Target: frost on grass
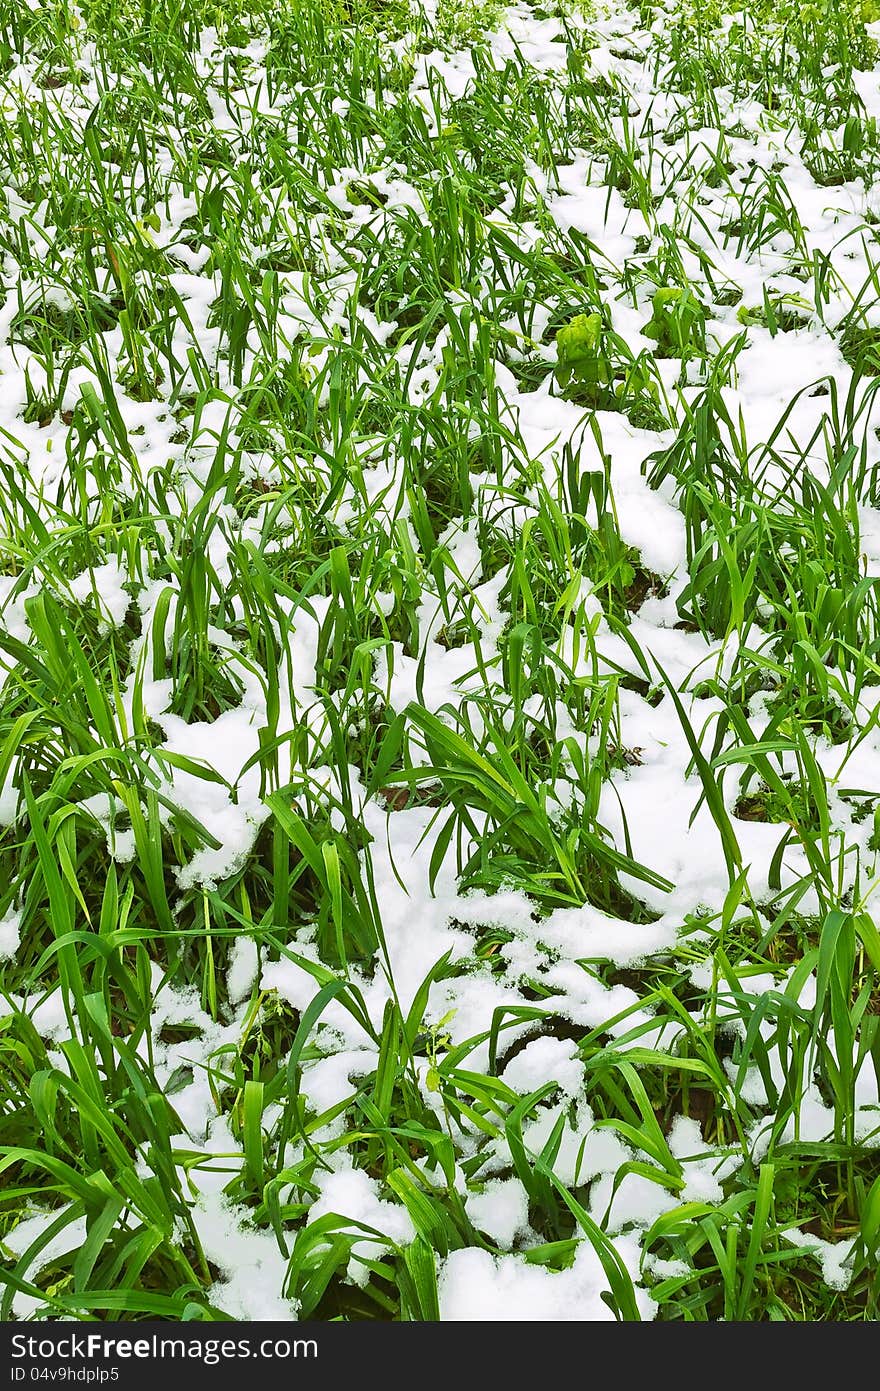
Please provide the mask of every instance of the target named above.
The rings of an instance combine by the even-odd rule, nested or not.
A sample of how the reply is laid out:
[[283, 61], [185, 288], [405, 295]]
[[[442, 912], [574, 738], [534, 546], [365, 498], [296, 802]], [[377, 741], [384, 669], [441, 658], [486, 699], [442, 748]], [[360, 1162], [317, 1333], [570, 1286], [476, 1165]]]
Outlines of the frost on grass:
[[[131, 1316], [189, 1317], [195, 1304], [239, 1318], [574, 1319], [876, 1316], [877, 989], [880, 943], [873, 914], [880, 832], [876, 573], [880, 562], [877, 34], [857, 6], [753, 6], [746, 17], [687, 6], [424, 4], [317, 17], [318, 3], [192, 7], [171, 26], [150, 7], [150, 83], [125, 15], [12, 2], [16, 49], [0, 76], [9, 133], [0, 158], [0, 937], [4, 1143], [28, 1158], [3, 1245], [19, 1264], [14, 1316], [93, 1315], [92, 1292], [117, 1284]], [[74, 1253], [96, 1229], [105, 1236], [91, 1266]]]

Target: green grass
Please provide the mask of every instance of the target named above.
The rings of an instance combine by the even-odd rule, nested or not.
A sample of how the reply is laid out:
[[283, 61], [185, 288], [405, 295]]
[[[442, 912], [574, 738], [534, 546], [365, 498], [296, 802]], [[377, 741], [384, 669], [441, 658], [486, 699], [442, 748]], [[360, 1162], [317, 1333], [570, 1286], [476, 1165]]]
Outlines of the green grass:
[[[560, 1294], [560, 1316], [694, 1320], [876, 1320], [880, 1231], [880, 939], [873, 914], [880, 864], [880, 613], [871, 527], [879, 503], [877, 119], [866, 103], [880, 67], [872, 4], [591, 7], [555, 0], [510, 13], [483, 0], [190, 0], [9, 0], [0, 15], [0, 1242], [0, 1317], [219, 1319], [291, 1310], [303, 1319], [431, 1320], [460, 1308], [464, 1251], [572, 1292], [586, 1252], [608, 1297]], [[526, 1214], [506, 1238], [479, 1214], [501, 1180]], [[787, 1236], [851, 1246], [844, 1278]]]

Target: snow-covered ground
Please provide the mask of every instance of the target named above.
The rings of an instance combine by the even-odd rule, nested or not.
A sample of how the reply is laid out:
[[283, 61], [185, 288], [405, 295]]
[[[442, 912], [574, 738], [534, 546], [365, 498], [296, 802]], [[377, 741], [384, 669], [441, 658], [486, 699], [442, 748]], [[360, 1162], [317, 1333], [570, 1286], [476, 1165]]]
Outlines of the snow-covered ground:
[[[149, 183], [87, 140], [112, 90], [88, 32], [69, 36], [81, 81], [46, 88], [41, 57], [25, 55], [0, 87], [11, 136], [1, 159], [4, 300], [0, 309], [0, 445], [10, 482], [0, 592], [2, 738], [29, 704], [20, 645], [51, 666], [33, 604], [50, 595], [100, 664], [84, 737], [64, 788], [78, 836], [139, 895], [149, 845], [164, 864], [168, 911], [181, 930], [221, 925], [219, 1004], [143, 932], [153, 1010], [133, 1042], [180, 1123], [172, 1143], [195, 1230], [216, 1274], [208, 1299], [236, 1318], [298, 1317], [302, 1307], [266, 1206], [256, 1223], [234, 1180], [250, 1169], [232, 1060], [272, 1012], [308, 1021], [309, 1042], [260, 1113], [265, 1170], [290, 1250], [333, 1213], [351, 1242], [340, 1276], [365, 1290], [387, 1257], [424, 1236], [434, 1248], [442, 1319], [611, 1319], [600, 1227], [628, 1273], [641, 1318], [656, 1314], [656, 1289], [688, 1286], [688, 1223], [731, 1221], [759, 1166], [795, 1145], [849, 1142], [861, 1156], [880, 1146], [877, 1070], [858, 1020], [827, 1043], [839, 1075], [849, 1069], [849, 1116], [810, 1031], [831, 986], [820, 944], [852, 929], [861, 982], [877, 959], [870, 927], [878, 872], [873, 808], [880, 800], [877, 690], [803, 624], [780, 656], [785, 587], [752, 601], [755, 547], [776, 552], [770, 533], [717, 555], [745, 596], [721, 631], [693, 621], [697, 484], [715, 487], [709, 446], [686, 479], [653, 467], [696, 420], [747, 475], [756, 511], [802, 496], [793, 583], [834, 584], [817, 520], [847, 399], [860, 472], [841, 514], [866, 583], [880, 572], [876, 382], [843, 356], [855, 304], [878, 327], [878, 192], [867, 176], [821, 183], [789, 92], [778, 111], [744, 90], [715, 84], [706, 125], [668, 41], [673, 10], [552, 14], [511, 7], [475, 49], [447, 50], [399, 33], [365, 43], [387, 75], [372, 123], [334, 54], [278, 74], [273, 26], [238, 47], [208, 28], [191, 60], [199, 96], [153, 97]], [[0, 956], [7, 964], [10, 1012], [25, 1011], [63, 1074], [76, 1031], [59, 974], [35, 963], [50, 940], [32, 879], [25, 783], [48, 787], [23, 730], [0, 749]], [[556, 328], [593, 304], [579, 253], [599, 282], [607, 332], [651, 359], [653, 420], [565, 398], [554, 375]], [[15, 112], [55, 123], [72, 188], [105, 191], [90, 296], [114, 310], [108, 328], [74, 333], [74, 351], [46, 345], [86, 298], [76, 222], [13, 165]], [[643, 601], [613, 605], [600, 550], [550, 563], [542, 529], [577, 511], [560, 493], [567, 467], [598, 482], [586, 521], [600, 533], [599, 479], [625, 564], [647, 576]], [[653, 292], [683, 276], [705, 309], [702, 347], [689, 360], [655, 355]], [[316, 904], [281, 923], [254, 870], [276, 856], [280, 828], [310, 865]], [[804, 1251], [833, 1291], [848, 1288], [858, 1226], [830, 1242], [799, 1229], [812, 1209], [779, 1213], [777, 1246]], [[218, 710], [187, 709], [180, 644], [194, 632], [234, 693]], [[846, 727], [780, 721], [773, 702], [799, 659]], [[669, 1129], [639, 1079], [650, 1070], [713, 1093], [720, 1122], [704, 1133], [681, 1088]], [[808, 786], [816, 821], [741, 811], [763, 781], [762, 756], [784, 789]], [[468, 512], [418, 492], [435, 455], [467, 459]], [[502, 151], [456, 140], [497, 75]], [[558, 160], [515, 145], [514, 100], [545, 112]], [[29, 1279], [83, 1243], [85, 1217], [72, 1217], [29, 1263]], [[431, 234], [441, 265], [430, 330], [405, 318], [430, 264]], [[358, 910], [375, 934], [376, 952], [327, 953]], [[34, 1209], [2, 1241], [19, 1258], [59, 1212]], [[880, 115], [880, 67], [852, 74], [865, 124]], [[384, 1111], [385, 1144], [364, 1160], [365, 1098]], [[87, 757], [138, 746], [138, 763], [104, 778]], [[776, 915], [803, 926], [799, 950], [767, 951]], [[388, 1048], [400, 1051], [399, 1104], [378, 1100]], [[582, 1240], [551, 1252], [550, 1196]], [[511, 631], [538, 616], [541, 642], [511, 658]], [[369, 721], [402, 733], [384, 766]], [[729, 424], [702, 415], [712, 374]], [[517, 744], [524, 727], [541, 732], [545, 764]], [[875, 637], [867, 609], [854, 620], [870, 665]], [[315, 415], [282, 419], [312, 383]], [[738, 727], [729, 713], [736, 683], [750, 683]], [[843, 125], [821, 133], [832, 152], [853, 143]], [[146, 1142], [133, 1161], [142, 1178], [158, 1171]], [[611, 177], [623, 151], [644, 182]], [[16, 1316], [43, 1308], [36, 1295], [16, 1294]], [[15, 954], [38, 934], [39, 947], [18, 972]], [[602, 896], [619, 870], [617, 910]], [[301, 375], [276, 389], [278, 363]], [[69, 847], [58, 880], [78, 876]]]

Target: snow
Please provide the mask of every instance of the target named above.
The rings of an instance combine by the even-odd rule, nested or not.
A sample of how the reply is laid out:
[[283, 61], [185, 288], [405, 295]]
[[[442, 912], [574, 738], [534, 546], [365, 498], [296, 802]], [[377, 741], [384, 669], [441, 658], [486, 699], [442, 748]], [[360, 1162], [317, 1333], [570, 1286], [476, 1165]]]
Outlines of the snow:
[[14, 958], [20, 944], [20, 937], [21, 911], [13, 908], [7, 911], [0, 920], [0, 961], [7, 961]]
[[117, 628], [123, 623], [132, 598], [124, 587], [128, 579], [127, 573], [118, 558], [114, 557], [101, 564], [82, 572], [70, 582], [69, 588], [72, 598], [82, 604], [91, 603], [96, 606], [104, 624]]
[[[26, 1254], [34, 1243], [42, 1243], [36, 1256], [29, 1265], [28, 1272], [31, 1278], [66, 1254], [79, 1250], [87, 1236], [86, 1217], [72, 1217], [46, 1241], [45, 1233], [48, 1228], [62, 1220], [70, 1209], [61, 1208], [37, 1213], [18, 1222], [2, 1239], [0, 1243], [17, 1261]], [[11, 1308], [16, 1319], [24, 1319], [43, 1312], [46, 1306], [41, 1300], [22, 1291], [15, 1291]]]
[[849, 1241], [830, 1242], [794, 1228], [782, 1230], [781, 1236], [792, 1245], [802, 1248], [818, 1261], [825, 1284], [832, 1290], [843, 1291], [849, 1287], [853, 1275], [852, 1258], [856, 1244], [855, 1240]]
[[[441, 1319], [451, 1321], [517, 1322], [522, 1321], [611, 1321], [614, 1317], [612, 1310], [601, 1298], [608, 1285], [599, 1257], [588, 1243], [580, 1244], [571, 1268], [556, 1272], [535, 1264], [518, 1255], [493, 1256], [488, 1252], [472, 1247], [453, 1252], [442, 1263], [438, 1284]], [[651, 1319], [654, 1307], [646, 1291], [635, 1285], [635, 1294], [642, 1319]], [[628, 1264], [634, 1260], [637, 1250], [635, 1242], [618, 1242], [618, 1252]]]
[[544, 1037], [531, 1042], [504, 1067], [502, 1074], [503, 1080], [516, 1090], [524, 1094], [537, 1090], [548, 1081], [554, 1081], [566, 1096], [573, 1097], [579, 1094], [583, 1086], [585, 1069], [583, 1062], [577, 1056], [577, 1047], [573, 1042]]
[[528, 1194], [518, 1179], [513, 1178], [504, 1180], [490, 1180], [479, 1193], [469, 1193], [465, 1201], [466, 1212], [471, 1222], [497, 1246], [509, 1250], [519, 1235], [525, 1232], [528, 1226]]
[[232, 949], [227, 977], [227, 988], [230, 1000], [234, 1004], [238, 1004], [250, 994], [259, 972], [259, 959], [257, 947], [252, 938], [242, 935], [236, 938]]
[[209, 1298], [234, 1320], [294, 1321], [297, 1315], [297, 1302], [286, 1299], [280, 1294], [285, 1284], [287, 1265], [271, 1232], [248, 1228], [233, 1206], [220, 1194], [202, 1193], [192, 1213], [205, 1256], [219, 1268], [223, 1278], [210, 1287]]
[[[406, 1209], [401, 1204], [384, 1201], [378, 1196], [378, 1184], [362, 1170], [344, 1167], [319, 1179], [320, 1195], [309, 1209], [308, 1220], [310, 1225], [327, 1216], [338, 1216], [340, 1230], [367, 1228], [399, 1246], [407, 1245], [415, 1237], [415, 1230]], [[380, 1258], [386, 1248], [386, 1242], [356, 1235], [352, 1245], [352, 1253], [348, 1266], [348, 1277], [356, 1284], [365, 1284], [370, 1275], [364, 1261]]]

